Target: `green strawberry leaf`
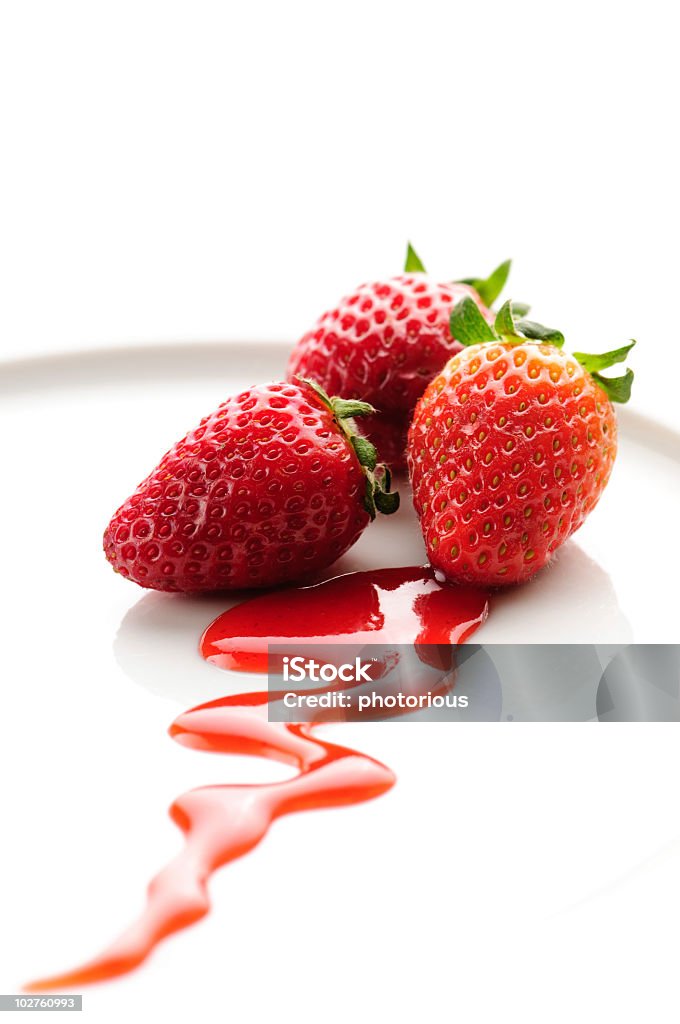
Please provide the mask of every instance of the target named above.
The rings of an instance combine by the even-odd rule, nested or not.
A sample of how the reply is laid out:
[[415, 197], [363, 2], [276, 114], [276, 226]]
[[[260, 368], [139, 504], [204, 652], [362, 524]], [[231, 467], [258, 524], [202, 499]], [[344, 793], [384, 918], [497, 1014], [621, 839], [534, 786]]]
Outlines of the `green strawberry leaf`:
[[373, 415], [376, 411], [374, 407], [368, 403], [357, 400], [347, 400], [336, 397], [330, 398], [324, 389], [314, 380], [298, 375], [296, 379], [310, 387], [327, 407], [333, 412], [338, 421], [359, 416]]
[[552, 345], [557, 348], [562, 348], [565, 340], [562, 332], [525, 319], [521, 319], [516, 322], [516, 329], [527, 339], [541, 341]]
[[458, 302], [451, 312], [450, 321], [451, 336], [465, 346], [496, 340], [496, 335], [494, 331], [485, 319], [476, 303], [470, 296], [466, 296]]
[[462, 279], [459, 283], [467, 284], [475, 288], [482, 301], [487, 307], [491, 307], [502, 291], [507, 281], [511, 267], [511, 260], [507, 260], [502, 263], [486, 278], [472, 278]]
[[309, 386], [327, 408], [333, 412], [333, 404], [331, 399], [323, 388], [314, 380], [310, 378], [306, 378], [298, 374], [296, 378], [300, 383]]
[[596, 372], [592, 374], [593, 378], [604, 390], [612, 402], [623, 404], [630, 400], [632, 384], [634, 379], [634, 374], [631, 369], [627, 369], [625, 375], [615, 378], [607, 378]]
[[586, 371], [593, 374], [601, 370], [606, 369], [618, 363], [625, 362], [628, 354], [635, 345], [635, 339], [629, 345], [601, 354], [591, 354], [575, 352], [574, 356]]
[[368, 403], [357, 400], [348, 400], [337, 397], [330, 398], [324, 389], [315, 381], [298, 375], [296, 379], [302, 384], [309, 386], [322, 402], [333, 414], [340, 429], [356, 454], [365, 476], [365, 486], [363, 505], [372, 520], [376, 518], [377, 511], [389, 515], [398, 509], [400, 500], [398, 492], [391, 492], [391, 473], [386, 465], [377, 463], [377, 454], [375, 446], [365, 437], [356, 432], [356, 426], [353, 422], [354, 417], [374, 414], [376, 410]]
[[631, 390], [635, 374], [629, 368], [623, 376], [612, 378], [602, 376], [599, 371], [606, 369], [625, 361], [629, 353], [636, 343], [633, 339], [628, 345], [600, 354], [590, 354], [579, 352], [573, 354], [581, 365], [605, 391], [611, 401], [622, 404], [628, 402], [631, 396]]
[[337, 419], [344, 419], [375, 414], [376, 411], [374, 407], [368, 403], [357, 400], [347, 400], [335, 397], [331, 399], [331, 407]]
[[400, 497], [398, 492], [376, 490], [374, 494], [375, 505], [378, 511], [384, 514], [393, 514], [399, 507]]
[[426, 272], [423, 264], [412, 246], [410, 241], [407, 246], [407, 252], [404, 270], [406, 273], [417, 272]]
[[350, 439], [361, 465], [371, 471], [375, 470], [377, 462], [377, 454], [375, 446], [366, 438], [360, 435], [353, 435]]
[[365, 491], [363, 501], [363, 505], [371, 520], [375, 520], [377, 511], [376, 508], [374, 493], [374, 483], [372, 479], [372, 474], [366, 473], [365, 486]]
[[377, 512], [388, 515], [392, 514], [398, 510], [400, 502], [399, 492], [391, 492], [391, 476], [388, 466], [381, 464], [375, 467], [375, 472], [366, 468], [366, 484], [364, 498], [364, 506], [371, 519], [375, 519]]
[[552, 345], [557, 348], [561, 348], [565, 341], [563, 334], [559, 331], [525, 319], [516, 319], [516, 312], [518, 308], [527, 308], [507, 300], [496, 315], [495, 326], [496, 332], [503, 337], [516, 341], [524, 339], [544, 342]]
[[528, 304], [515, 302], [512, 302], [511, 308], [514, 317], [526, 317], [529, 312], [531, 308]]
[[383, 464], [377, 468], [378, 470], [374, 478], [375, 482], [374, 497], [375, 504], [378, 511], [384, 514], [392, 514], [398, 510], [400, 502], [400, 497], [398, 492], [391, 492], [391, 473], [388, 466]]
[[496, 333], [502, 337], [517, 338], [517, 331], [514, 316], [514, 307], [511, 301], [507, 300], [498, 312], [496, 316], [494, 325]]

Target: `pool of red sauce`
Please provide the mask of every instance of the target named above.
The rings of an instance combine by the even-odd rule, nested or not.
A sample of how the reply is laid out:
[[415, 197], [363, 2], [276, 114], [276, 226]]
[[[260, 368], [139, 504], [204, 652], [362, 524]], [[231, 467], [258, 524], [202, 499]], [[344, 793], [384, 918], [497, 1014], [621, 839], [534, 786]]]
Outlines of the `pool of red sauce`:
[[[214, 785], [197, 788], [178, 797], [168, 811], [186, 838], [181, 852], [149, 882], [146, 905], [139, 918], [100, 955], [73, 970], [31, 982], [25, 989], [34, 992], [77, 987], [127, 973], [142, 963], [164, 938], [198, 921], [209, 912], [208, 880], [217, 869], [248, 852], [262, 840], [275, 818], [295, 812], [358, 803], [378, 797], [392, 787], [396, 778], [388, 767], [359, 751], [321, 739], [314, 734], [315, 723], [298, 724], [267, 721], [267, 706], [278, 694], [261, 691], [226, 697], [194, 708], [180, 715], [170, 726], [170, 736], [187, 747], [224, 754], [253, 755], [294, 765], [299, 774], [283, 782], [252, 785]], [[259, 672], [268, 671], [267, 645], [278, 644], [293, 656], [300, 644], [343, 644], [414, 645], [423, 662], [437, 663], [428, 652], [463, 643], [485, 619], [488, 611], [488, 596], [484, 591], [439, 583], [430, 567], [408, 567], [347, 574], [310, 587], [281, 590], [251, 599], [220, 615], [207, 629], [199, 645], [202, 656], [220, 668]]]

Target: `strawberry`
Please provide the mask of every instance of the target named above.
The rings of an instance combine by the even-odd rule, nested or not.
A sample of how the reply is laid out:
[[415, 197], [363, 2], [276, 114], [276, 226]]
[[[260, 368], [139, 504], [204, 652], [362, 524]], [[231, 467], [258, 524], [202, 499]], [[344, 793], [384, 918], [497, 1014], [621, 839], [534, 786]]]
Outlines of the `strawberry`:
[[228, 399], [172, 448], [113, 517], [104, 534], [104, 552], [116, 571], [144, 587], [166, 591], [193, 592], [268, 586], [302, 579], [335, 562], [358, 538], [377, 511], [389, 513], [398, 508], [398, 495], [390, 490], [389, 471], [377, 465], [375, 447], [357, 432], [353, 418], [374, 412], [370, 404], [329, 397], [315, 384], [301, 380], [253, 387]]
[[488, 308], [500, 293], [509, 273], [510, 261], [501, 264], [488, 278], [442, 283], [427, 275], [423, 265], [409, 243], [404, 275], [365, 284], [341, 300], [338, 306], [322, 315], [313, 329], [303, 336], [294, 349], [288, 367], [288, 378], [293, 379], [298, 374], [316, 381], [330, 393], [368, 401], [381, 411], [380, 433], [371, 426], [369, 435], [394, 469], [405, 465], [406, 436], [413, 409], [428, 382], [461, 347], [450, 331], [450, 314], [457, 301], [468, 296], [478, 304], [484, 316], [491, 318]]
[[491, 328], [472, 300], [465, 298], [455, 307], [451, 319], [451, 332], [466, 346], [428, 386], [416, 408], [408, 439], [408, 461], [415, 503], [431, 564], [450, 580], [483, 585], [500, 585], [524, 581], [546, 564], [559, 546], [581, 525], [598, 501], [610, 477], [617, 448], [617, 428], [612, 402], [626, 402], [630, 396], [632, 370], [617, 378], [603, 377], [600, 371], [624, 361], [634, 343], [601, 355], [562, 352], [563, 335], [527, 320], [515, 320], [515, 308], [506, 302]]

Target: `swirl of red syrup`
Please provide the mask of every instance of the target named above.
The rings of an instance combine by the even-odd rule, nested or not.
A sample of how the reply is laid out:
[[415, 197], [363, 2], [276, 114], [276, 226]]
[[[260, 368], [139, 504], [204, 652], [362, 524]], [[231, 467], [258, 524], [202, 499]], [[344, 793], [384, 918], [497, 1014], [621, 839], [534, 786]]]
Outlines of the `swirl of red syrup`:
[[[24, 989], [35, 992], [74, 987], [123, 975], [141, 964], [163, 939], [201, 919], [211, 909], [207, 884], [215, 870], [248, 852], [262, 840], [275, 818], [294, 812], [364, 802], [391, 789], [396, 778], [389, 768], [365, 754], [312, 735], [315, 723], [297, 724], [267, 721], [267, 705], [280, 695], [264, 691], [226, 697], [194, 708], [180, 715], [169, 728], [170, 736], [187, 747], [224, 754], [253, 755], [294, 765], [299, 774], [283, 782], [252, 785], [216, 785], [197, 788], [180, 796], [170, 807], [171, 818], [184, 833], [185, 843], [179, 854], [150, 881], [146, 904], [139, 918], [100, 955], [76, 969], [29, 983]], [[208, 627], [201, 641], [201, 655], [222, 668], [266, 672], [268, 644], [284, 645], [294, 655], [297, 644], [346, 644], [414, 645], [423, 663], [436, 664], [439, 656], [434, 649], [463, 643], [487, 617], [489, 596], [483, 591], [439, 583], [430, 567], [411, 567], [347, 574], [310, 587], [283, 590], [253, 598], [225, 612]]]

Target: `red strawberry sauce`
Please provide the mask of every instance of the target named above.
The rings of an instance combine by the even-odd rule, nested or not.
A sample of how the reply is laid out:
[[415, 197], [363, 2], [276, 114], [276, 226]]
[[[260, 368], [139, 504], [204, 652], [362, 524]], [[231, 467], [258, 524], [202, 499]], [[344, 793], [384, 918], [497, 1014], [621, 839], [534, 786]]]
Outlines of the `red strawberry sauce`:
[[[182, 851], [150, 881], [146, 906], [138, 919], [99, 956], [74, 970], [32, 982], [26, 990], [39, 991], [78, 987], [124, 974], [141, 964], [161, 940], [201, 919], [211, 907], [206, 884], [215, 870], [256, 847], [277, 817], [294, 812], [363, 802], [385, 793], [396, 781], [391, 769], [358, 751], [316, 737], [313, 723], [293, 724], [267, 721], [268, 691], [226, 697], [191, 709], [178, 717], [170, 728], [170, 736], [187, 747], [211, 752], [257, 756], [294, 765], [299, 771], [291, 780], [259, 785], [216, 785], [197, 788], [177, 797], [169, 813], [186, 837]], [[224, 613], [209, 626], [201, 640], [201, 655], [221, 668], [266, 672], [268, 643], [286, 644], [294, 655], [297, 645], [325, 641], [333, 643], [456, 644], [463, 642], [485, 619], [489, 604], [484, 591], [440, 584], [429, 567], [383, 569], [340, 576], [312, 587], [282, 590], [251, 599]]]

